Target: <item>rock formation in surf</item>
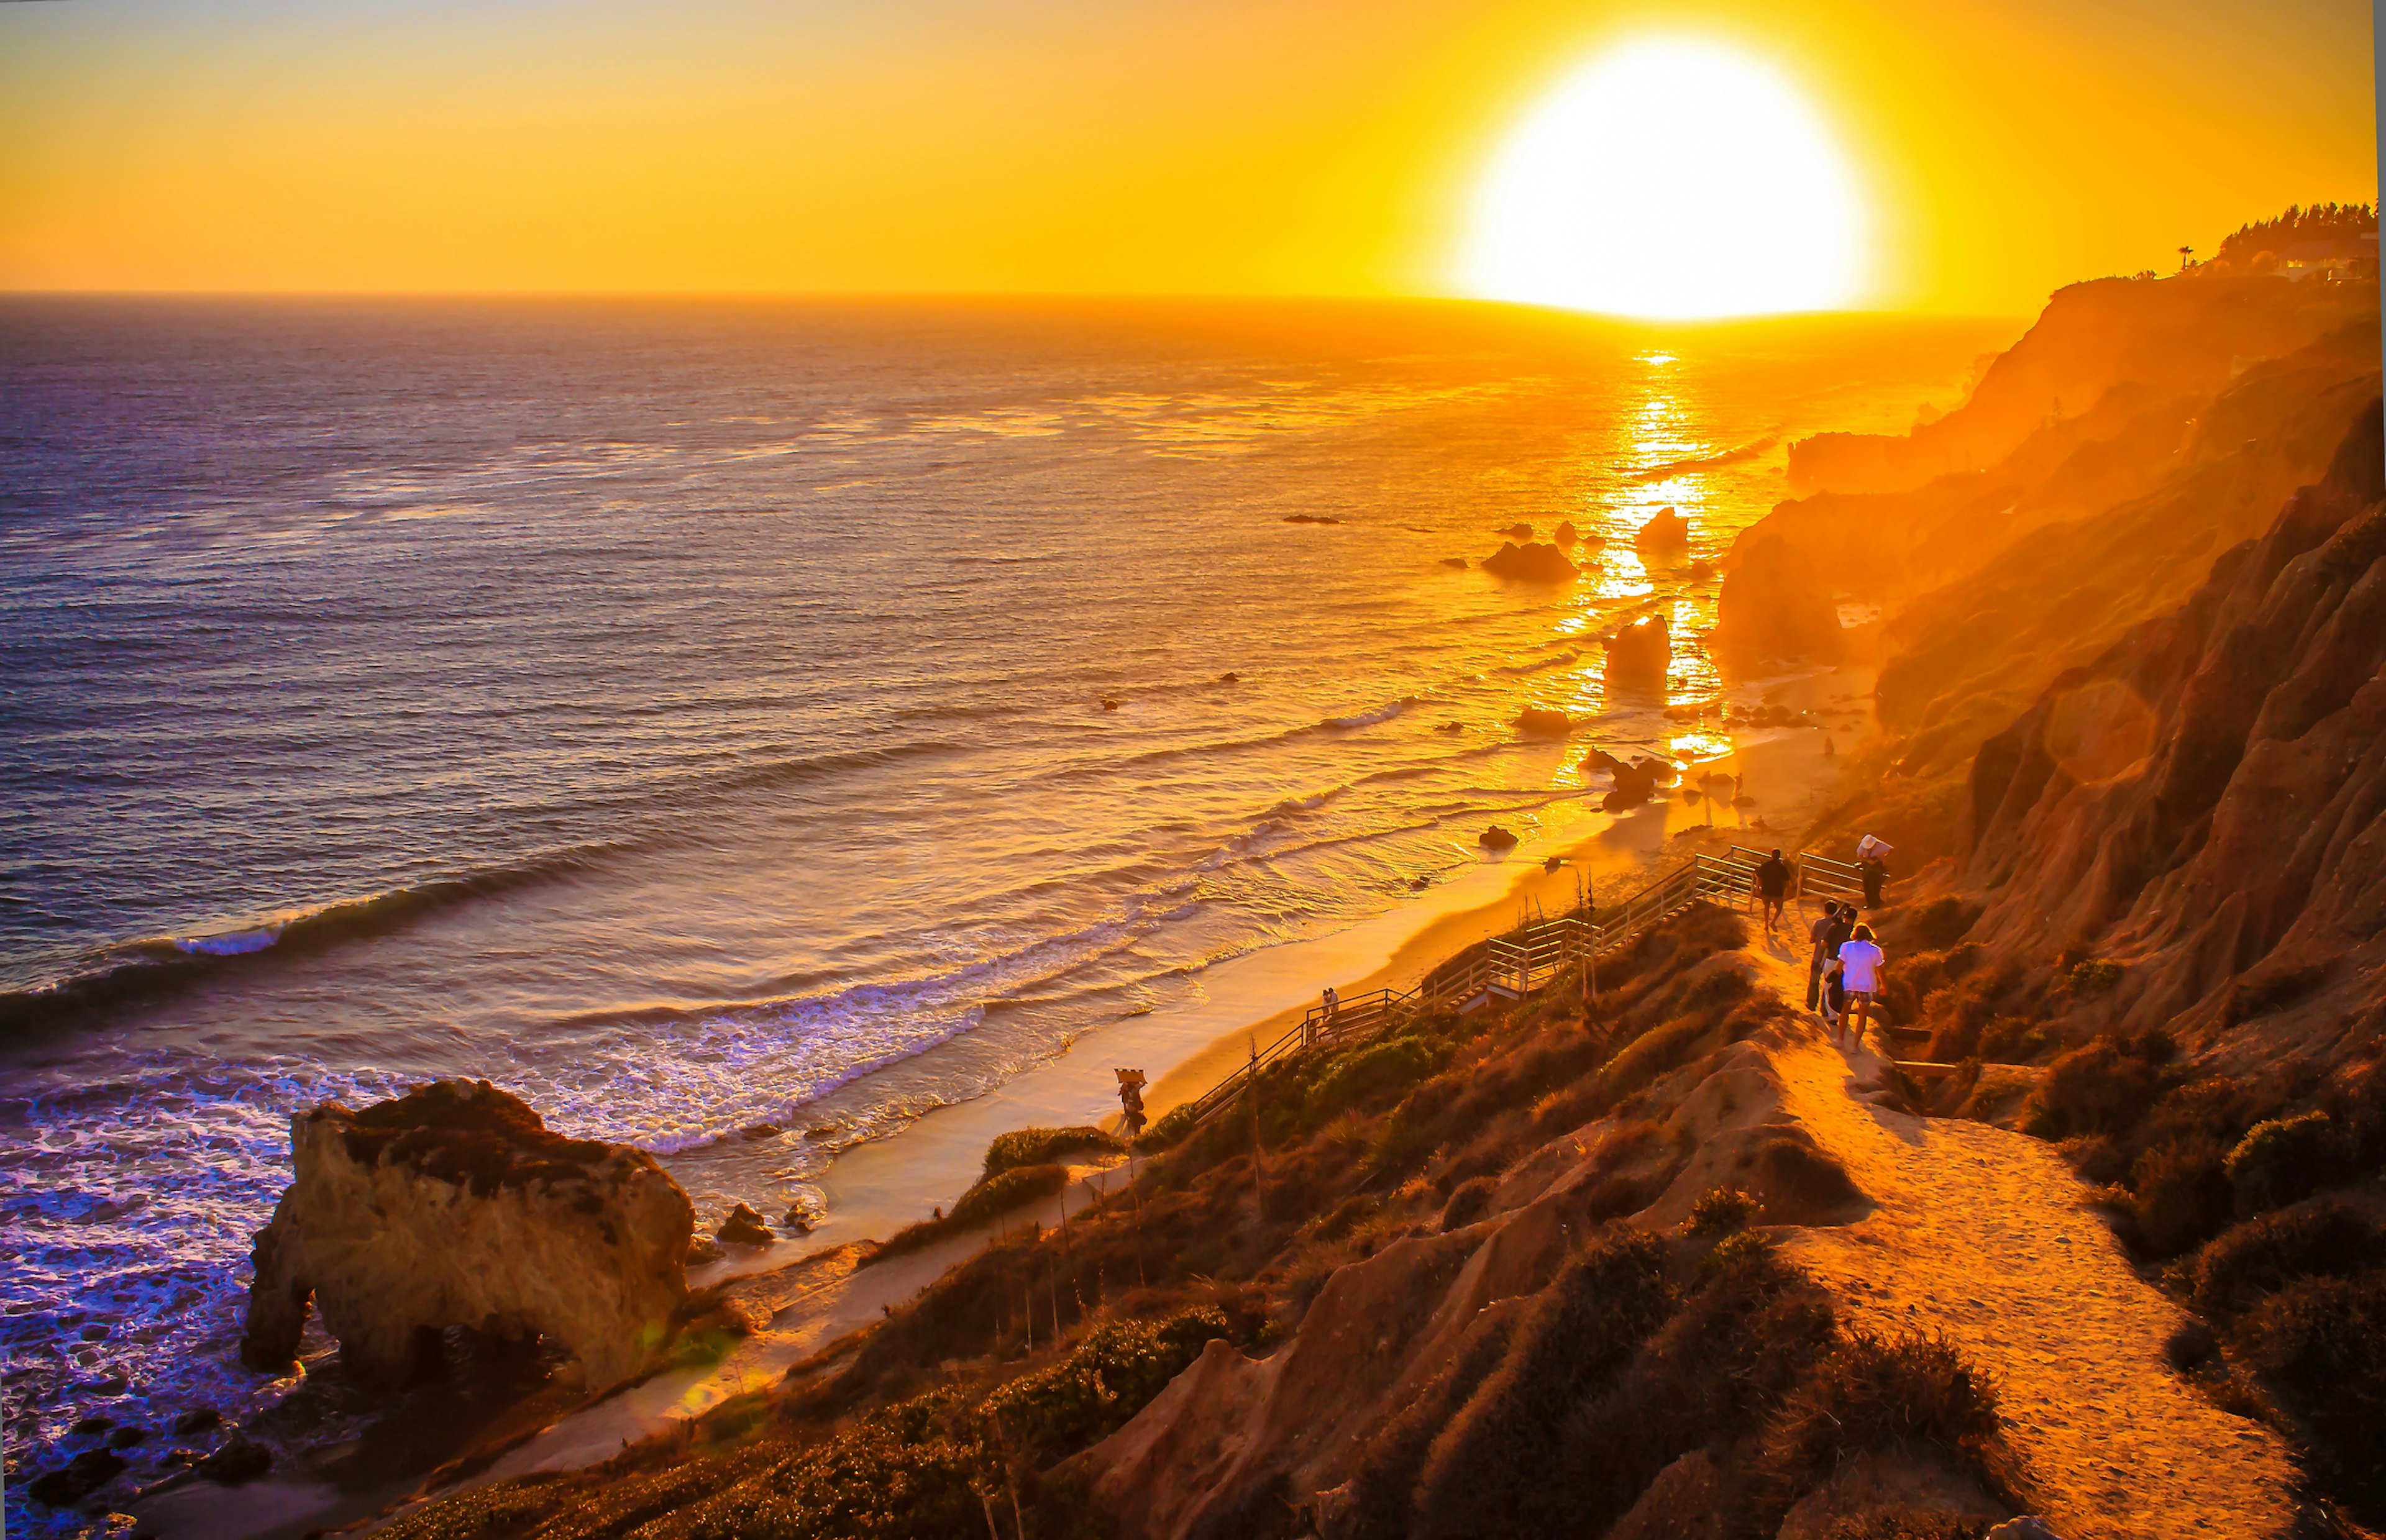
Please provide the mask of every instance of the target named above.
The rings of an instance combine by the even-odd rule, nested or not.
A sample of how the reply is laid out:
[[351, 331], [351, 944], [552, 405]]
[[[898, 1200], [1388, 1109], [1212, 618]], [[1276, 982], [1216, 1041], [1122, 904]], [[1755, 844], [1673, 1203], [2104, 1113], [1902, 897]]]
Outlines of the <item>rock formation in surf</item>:
[[1843, 645], [1840, 625], [1829, 585], [1804, 553], [1785, 538], [1771, 536], [1753, 541], [1740, 550], [1720, 590], [1715, 652], [1740, 667], [1778, 660], [1839, 661]]
[[1671, 657], [1671, 635], [1666, 617], [1658, 613], [1618, 629], [1605, 639], [1605, 677], [1610, 688], [1651, 690], [1663, 688]]
[[592, 1389], [618, 1383], [649, 1366], [687, 1292], [683, 1272], [694, 1222], [687, 1196], [649, 1155], [631, 1147], [559, 1136], [521, 1100], [485, 1083], [457, 1080], [425, 1085], [401, 1097], [354, 1111], [329, 1102], [293, 1116], [294, 1180], [254, 1246], [256, 1271], [241, 1354], [249, 1366], [271, 1371], [292, 1362], [311, 1302], [351, 1372], [370, 1382], [401, 1382], [416, 1372], [439, 1331], [456, 1325], [512, 1340], [545, 1336], [577, 1357]]
[[1550, 582], [1568, 581], [1576, 576], [1578, 569], [1553, 545], [1539, 544], [1518, 545], [1512, 541], [1504, 543], [1499, 551], [1482, 562], [1482, 570], [1499, 577], [1518, 581]]
[[1563, 737], [1570, 732], [1573, 724], [1566, 712], [1551, 708], [1527, 707], [1519, 713], [1515, 724], [1521, 732], [1533, 736]]
[[1689, 534], [1689, 524], [1674, 507], [1663, 507], [1639, 529], [1634, 539], [1635, 547], [1645, 556], [1669, 556], [1681, 554], [1687, 550]]

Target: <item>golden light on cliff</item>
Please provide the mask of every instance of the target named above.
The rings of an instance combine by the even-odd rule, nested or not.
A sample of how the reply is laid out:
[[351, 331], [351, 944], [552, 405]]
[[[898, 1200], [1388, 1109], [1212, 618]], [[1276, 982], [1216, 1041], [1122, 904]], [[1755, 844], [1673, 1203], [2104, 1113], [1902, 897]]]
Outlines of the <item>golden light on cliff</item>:
[[1619, 46], [1584, 65], [1536, 105], [1506, 137], [1479, 187], [1461, 278], [1472, 294], [1488, 298], [1650, 319], [1691, 319], [1848, 307], [1862, 297], [1866, 275], [1867, 215], [1852, 169], [1822, 118], [1786, 77], [1761, 60], [1712, 42], [1649, 38]]

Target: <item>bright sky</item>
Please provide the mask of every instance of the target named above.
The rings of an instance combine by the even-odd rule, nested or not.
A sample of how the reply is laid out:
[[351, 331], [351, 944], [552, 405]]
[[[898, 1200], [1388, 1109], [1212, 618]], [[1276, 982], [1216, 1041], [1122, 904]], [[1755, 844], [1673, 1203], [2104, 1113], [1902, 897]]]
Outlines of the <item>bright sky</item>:
[[[2374, 197], [2370, 19], [2362, 0], [57, 0], [0, 6], [0, 288], [321, 291], [757, 290], [1447, 294], [1482, 292], [1487, 192], [1503, 165], [1566, 165], [1565, 139], [1518, 147], [1528, 121], [1600, 122], [1598, 101], [1563, 112], [1560, 97], [1615, 51], [1657, 43], [1721, 51], [1762, 71], [1800, 116], [1789, 140], [1838, 160], [1864, 253], [1845, 301], [1871, 307], [2014, 313], [2070, 279], [2154, 267], [2290, 203]], [[1764, 218], [1708, 224], [1744, 266], [1805, 261], [1794, 198]], [[1727, 160], [1733, 135], [1780, 136], [1666, 88], [1633, 120], [1678, 124]], [[1685, 214], [1746, 196], [1728, 186], [1683, 202]], [[1529, 190], [1513, 226], [1536, 241]]]

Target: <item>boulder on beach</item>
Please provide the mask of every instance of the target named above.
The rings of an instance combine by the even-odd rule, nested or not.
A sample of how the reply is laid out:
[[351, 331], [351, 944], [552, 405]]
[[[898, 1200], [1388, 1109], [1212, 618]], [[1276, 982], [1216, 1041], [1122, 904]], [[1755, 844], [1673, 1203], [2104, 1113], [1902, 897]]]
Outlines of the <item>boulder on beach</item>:
[[1839, 661], [1842, 649], [1842, 632], [1831, 592], [1805, 553], [1784, 536], [1765, 533], [1739, 550], [1719, 592], [1716, 653], [1735, 664], [1747, 665], [1777, 660]]
[[1636, 532], [1634, 543], [1637, 549], [1645, 554], [1679, 554], [1687, 549], [1689, 534], [1689, 523], [1671, 506], [1663, 507]]
[[1605, 679], [1611, 687], [1652, 689], [1663, 688], [1671, 658], [1670, 629], [1665, 616], [1660, 612], [1621, 628], [1605, 638]]
[[1566, 713], [1552, 708], [1527, 707], [1520, 711], [1514, 724], [1526, 735], [1562, 737], [1571, 732], [1572, 722]]
[[1478, 838], [1478, 844], [1487, 850], [1502, 851], [1514, 847], [1519, 842], [1515, 834], [1501, 826], [1495, 824], [1488, 827]]
[[1603, 810], [1614, 811], [1640, 806], [1651, 800], [1661, 785], [1675, 778], [1673, 767], [1662, 761], [1643, 758], [1626, 764], [1607, 757], [1614, 784], [1601, 802]]
[[292, 1117], [294, 1179], [254, 1246], [255, 1275], [240, 1353], [250, 1368], [278, 1371], [293, 1362], [311, 1303], [357, 1378], [389, 1383], [412, 1378], [443, 1328], [460, 1325], [517, 1341], [544, 1336], [577, 1358], [591, 1389], [606, 1389], [647, 1368], [687, 1293], [684, 1271], [695, 1219], [687, 1196], [650, 1156], [637, 1148], [558, 1135], [521, 1100], [482, 1081], [443, 1081], [357, 1111], [328, 1102]]
[[716, 1238], [723, 1243], [754, 1246], [766, 1246], [775, 1244], [776, 1237], [766, 1225], [762, 1215], [749, 1204], [741, 1202], [735, 1206], [731, 1212], [715, 1232]]
[[1483, 561], [1482, 570], [1499, 577], [1518, 581], [1552, 582], [1571, 580], [1577, 575], [1577, 570], [1554, 545], [1532, 544], [1521, 545], [1509, 541], [1496, 553]]

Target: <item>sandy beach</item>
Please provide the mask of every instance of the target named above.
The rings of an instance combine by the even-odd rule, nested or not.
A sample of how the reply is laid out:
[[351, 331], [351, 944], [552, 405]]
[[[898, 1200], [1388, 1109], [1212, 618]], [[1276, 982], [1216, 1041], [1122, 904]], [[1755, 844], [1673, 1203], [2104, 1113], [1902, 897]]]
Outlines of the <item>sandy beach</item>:
[[[855, 1267], [857, 1243], [887, 1235], [956, 1198], [978, 1177], [987, 1143], [1013, 1128], [1111, 1121], [1117, 1114], [1115, 1066], [1143, 1068], [1152, 1080], [1146, 1105], [1154, 1117], [1212, 1086], [1250, 1051], [1290, 1028], [1328, 983], [1346, 995], [1413, 985], [1455, 951], [1513, 927], [1524, 912], [1561, 912], [1576, 904], [1577, 872], [1587, 873], [1602, 901], [1621, 897], [1676, 860], [1735, 844], [1795, 850], [1797, 835], [1839, 795], [1841, 768], [1870, 729], [1871, 670], [1854, 667], [1731, 691], [1734, 702], [1764, 700], [1816, 712], [1827, 727], [1756, 730], [1699, 770], [1739, 775], [1752, 804], [1724, 815], [1674, 794], [1615, 816], [1586, 808], [1498, 860], [1488, 860], [1394, 910], [1333, 935], [1255, 953], [1216, 968], [1199, 1008], [1137, 1018], [1081, 1036], [1061, 1056], [979, 1098], [933, 1111], [892, 1136], [848, 1149], [827, 1172], [828, 1219], [809, 1240], [729, 1258], [691, 1273], [697, 1287], [728, 1281], [772, 1312], [772, 1323], [710, 1369], [671, 1371], [573, 1414], [509, 1451], [483, 1479], [583, 1465], [772, 1380], [920, 1290], [1001, 1227], [961, 1233], [874, 1267]], [[1074, 1167], [1079, 1180], [1060, 1196], [1008, 1216], [1001, 1226], [1051, 1222], [1117, 1182], [1112, 1163]]]

